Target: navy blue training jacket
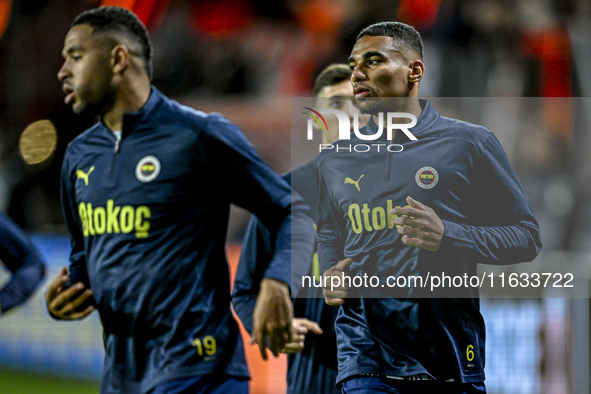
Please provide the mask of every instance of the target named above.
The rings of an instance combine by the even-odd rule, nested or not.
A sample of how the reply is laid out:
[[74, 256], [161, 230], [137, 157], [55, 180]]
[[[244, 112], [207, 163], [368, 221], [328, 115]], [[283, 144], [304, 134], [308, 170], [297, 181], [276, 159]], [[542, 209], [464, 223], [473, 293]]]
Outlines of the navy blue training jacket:
[[[343, 258], [352, 257], [351, 275], [376, 275], [383, 281], [389, 276], [425, 275], [439, 271], [451, 275], [476, 274], [476, 264], [511, 264], [533, 260], [541, 248], [539, 230], [527, 196], [496, 137], [483, 127], [440, 116], [427, 101], [421, 101], [422, 112], [415, 127], [409, 130], [419, 139], [411, 142], [402, 132], [397, 132], [392, 143], [404, 146], [401, 152], [387, 152], [385, 135], [378, 141], [364, 141], [356, 138], [338, 141], [339, 149], [324, 150], [318, 159], [319, 175], [318, 249], [322, 273]], [[451, 380], [467, 383], [484, 381], [485, 345], [485, 325], [479, 310], [478, 289], [464, 289], [460, 292], [442, 288], [434, 298], [413, 298], [427, 295], [416, 287], [408, 287], [403, 298], [390, 298], [388, 290], [373, 289], [371, 298], [363, 298], [363, 289], [350, 289], [347, 301], [340, 309], [336, 324], [339, 361], [339, 381], [358, 374], [373, 373], [397, 377], [426, 373], [441, 381]], [[437, 253], [402, 244], [401, 236], [391, 224], [394, 217], [389, 212], [394, 206], [406, 206], [407, 195], [431, 208], [443, 221], [446, 233]], [[348, 151], [349, 145], [382, 143], [380, 151], [375, 145], [367, 152]], [[375, 135], [377, 126], [371, 120], [362, 132]]]
[[4, 265], [12, 274], [9, 280], [0, 291], [0, 312], [3, 314], [12, 308], [22, 304], [30, 297], [41, 282], [45, 275], [45, 263], [40, 253], [23, 231], [11, 220], [5, 214], [0, 214], [0, 260]]
[[[306, 318], [319, 324], [323, 331], [321, 335], [311, 333], [306, 336], [303, 352], [289, 355], [287, 377], [289, 394], [317, 394], [341, 393], [336, 387], [337, 365], [337, 350], [334, 324], [338, 310], [327, 305], [324, 300], [322, 289], [314, 287], [310, 288], [301, 288], [302, 275], [310, 275], [314, 249], [299, 248], [293, 251], [292, 262], [292, 287], [298, 289], [297, 297], [294, 301], [294, 318]], [[261, 280], [266, 264], [271, 260], [273, 249], [272, 239], [268, 231], [257, 218], [251, 218], [244, 238], [240, 260], [234, 284], [232, 299], [235, 312], [243, 323], [248, 332], [252, 332], [252, 315]], [[283, 176], [291, 185], [294, 191], [301, 195], [310, 207], [315, 221], [318, 200], [316, 159]], [[297, 229], [292, 227], [292, 233], [309, 233], [315, 237], [315, 232], [313, 227], [300, 220], [299, 224], [305, 227]]]
[[151, 97], [138, 113], [124, 115], [121, 141], [117, 143], [113, 134], [101, 121], [71, 142], [64, 158], [62, 174], [62, 202], [72, 245], [70, 272], [72, 282], [83, 281], [92, 289], [104, 328], [105, 356], [101, 393], [146, 393], [160, 383], [181, 378], [223, 373], [237, 377], [248, 377], [241, 337], [230, 310], [230, 283], [225, 251], [225, 237], [231, 203], [244, 207], [257, 215], [276, 237], [274, 256], [264, 276], [289, 283], [291, 202], [290, 187], [264, 163], [237, 127], [218, 114], [206, 114], [171, 101], [152, 87]]

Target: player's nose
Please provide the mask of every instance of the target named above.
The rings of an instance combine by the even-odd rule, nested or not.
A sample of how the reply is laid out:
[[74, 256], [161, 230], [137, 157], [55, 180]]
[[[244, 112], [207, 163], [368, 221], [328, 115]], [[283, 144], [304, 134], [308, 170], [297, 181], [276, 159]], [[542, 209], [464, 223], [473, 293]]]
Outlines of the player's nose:
[[62, 66], [58, 72], [57, 77], [60, 82], [63, 82], [67, 77], [71, 76], [71, 72], [68, 65], [67, 66], [67, 61], [65, 61]]
[[362, 81], [366, 79], [366, 75], [363, 71], [360, 64], [359, 64], [352, 69], [351, 80], [353, 84]]

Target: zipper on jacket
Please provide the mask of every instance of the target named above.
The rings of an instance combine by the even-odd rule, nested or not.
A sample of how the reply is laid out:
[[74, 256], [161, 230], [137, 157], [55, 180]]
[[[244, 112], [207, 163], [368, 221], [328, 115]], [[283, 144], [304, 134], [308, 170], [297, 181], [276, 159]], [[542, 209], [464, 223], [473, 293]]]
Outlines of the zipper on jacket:
[[[387, 181], [392, 181], [393, 163], [393, 158], [396, 153], [398, 153], [398, 151], [391, 151], [387, 150], [388, 154], [388, 162]], [[400, 129], [396, 129], [396, 131], [394, 132], [391, 140], [388, 140], [389, 144], [390, 145], [394, 145], [396, 141], [401, 141], [399, 140], [403, 137], [399, 136], [404, 133], [399, 130]]]
[[115, 138], [115, 142], [112, 157], [109, 164], [108, 174], [108, 178], [105, 183], [105, 186], [110, 187], [115, 186], [115, 182], [116, 176], [115, 177], [116, 165], [116, 161], [118, 156], [118, 152], [120, 148], [120, 144], [122, 135], [114, 133], [109, 131], [113, 136]]
[[[387, 166], [388, 164], [387, 175], [387, 181], [391, 181], [392, 179], [392, 156], [394, 153], [389, 151], [387, 146], [387, 148], [386, 149], [388, 157]], [[389, 146], [393, 144], [393, 138], [392, 140], [387, 142], [389, 142]]]
[[115, 136], [115, 140], [114, 153], [118, 153], [121, 139], [122, 137], [122, 133], [121, 131], [116, 133], [114, 131], [113, 133], [114, 138]]

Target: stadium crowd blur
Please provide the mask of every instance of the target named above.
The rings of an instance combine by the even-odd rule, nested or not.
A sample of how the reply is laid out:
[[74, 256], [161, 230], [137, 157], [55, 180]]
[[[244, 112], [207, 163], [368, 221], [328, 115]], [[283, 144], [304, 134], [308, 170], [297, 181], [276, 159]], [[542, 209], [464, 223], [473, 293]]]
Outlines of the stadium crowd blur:
[[[374, 22], [396, 20], [413, 25], [424, 36], [426, 75], [421, 84], [422, 97], [495, 97], [500, 98], [472, 108], [470, 122], [499, 125], [491, 130], [498, 136], [530, 197], [542, 231], [545, 254], [553, 250], [591, 252], [591, 184], [586, 180], [591, 179], [591, 134], [585, 126], [591, 122], [591, 111], [584, 109], [591, 94], [591, 0], [173, 0], [0, 0], [0, 211], [6, 212], [28, 232], [66, 234], [59, 199], [59, 179], [62, 158], [67, 144], [95, 121], [74, 115], [65, 102], [56, 76], [62, 62], [63, 39], [73, 18], [83, 10], [102, 5], [117, 5], [131, 8], [149, 28], [154, 46], [154, 83], [165, 95], [198, 109], [222, 113], [240, 127], [264, 159], [278, 172], [288, 171], [295, 163], [290, 162], [290, 97], [311, 96], [311, 87], [317, 72], [333, 62], [346, 62], [359, 30]], [[19, 136], [27, 125], [42, 118], [52, 120], [58, 131], [58, 145], [51, 161], [28, 167], [18, 153]], [[236, 214], [228, 241], [239, 243], [246, 214]], [[538, 112], [537, 121], [515, 121], [523, 110]], [[534, 97], [517, 105], [505, 97]]]

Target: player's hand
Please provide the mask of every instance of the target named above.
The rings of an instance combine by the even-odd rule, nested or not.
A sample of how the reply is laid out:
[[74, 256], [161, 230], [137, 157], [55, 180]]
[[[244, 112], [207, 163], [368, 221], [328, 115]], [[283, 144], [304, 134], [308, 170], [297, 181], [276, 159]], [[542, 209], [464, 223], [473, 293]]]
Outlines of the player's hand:
[[261, 355], [264, 360], [267, 360], [266, 346], [268, 341], [269, 348], [275, 357], [278, 357], [279, 353], [291, 339], [291, 323], [293, 316], [293, 309], [288, 286], [284, 283], [270, 278], [267, 278], [262, 280], [253, 315], [253, 334], [251, 343], [257, 343], [260, 349]]
[[[348, 277], [347, 269], [352, 263], [352, 258], [348, 258], [338, 262], [338, 263], [323, 273], [325, 286], [323, 289], [326, 304], [333, 306], [343, 305], [348, 295], [348, 287], [342, 277]], [[332, 277], [335, 276], [339, 278], [333, 282]], [[339, 284], [339, 286], [333, 286], [333, 284]]]
[[315, 322], [304, 318], [294, 318], [292, 321], [292, 331], [291, 340], [287, 343], [285, 345], [281, 352], [290, 354], [297, 353], [301, 352], [304, 348], [305, 336], [310, 332], [315, 333], [313, 334], [321, 335], [323, 332], [319, 325]]
[[[392, 221], [392, 225], [402, 225], [397, 230], [399, 234], [403, 234], [402, 242], [407, 245], [430, 251], [436, 251], [440, 248], [445, 230], [443, 222], [433, 210], [425, 205], [413, 199], [409, 196], [406, 200], [411, 207], [407, 207], [393, 208], [390, 212], [395, 215], [399, 216]], [[400, 215], [406, 215], [406, 218]]]
[[92, 296], [92, 291], [89, 289], [84, 290], [84, 285], [80, 282], [69, 287], [65, 287], [69, 280], [68, 269], [63, 267], [59, 275], [52, 281], [47, 290], [46, 295], [46, 303], [50, 315], [59, 320], [72, 320], [81, 319], [87, 316], [94, 310], [94, 306], [90, 305], [80, 312], [76, 309]]

